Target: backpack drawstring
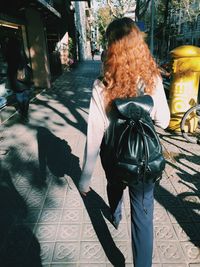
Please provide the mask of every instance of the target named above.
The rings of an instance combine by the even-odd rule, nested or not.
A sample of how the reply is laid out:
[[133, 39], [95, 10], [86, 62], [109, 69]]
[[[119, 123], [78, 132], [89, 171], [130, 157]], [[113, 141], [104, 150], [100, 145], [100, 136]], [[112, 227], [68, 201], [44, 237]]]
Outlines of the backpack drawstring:
[[144, 130], [142, 125], [139, 120], [139, 124], [142, 130], [142, 134], [144, 146], [144, 151], [145, 151], [144, 155], [145, 155], [143, 167], [142, 180], [142, 203], [143, 209], [146, 215], [147, 213], [147, 209], [144, 204], [144, 197], [145, 199], [144, 192], [144, 183], [146, 171], [148, 167], [148, 153], [146, 145], [145, 135], [144, 134]]

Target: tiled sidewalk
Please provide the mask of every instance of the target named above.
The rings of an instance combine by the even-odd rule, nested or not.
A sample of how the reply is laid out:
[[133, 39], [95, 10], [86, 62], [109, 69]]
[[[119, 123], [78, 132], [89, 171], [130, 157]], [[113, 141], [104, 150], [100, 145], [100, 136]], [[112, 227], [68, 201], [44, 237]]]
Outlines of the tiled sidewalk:
[[[30, 107], [30, 121], [27, 125], [23, 125], [18, 122], [17, 114], [5, 123], [1, 129], [2, 140], [1, 145], [4, 149], [8, 149], [8, 153], [1, 156], [3, 168], [8, 170], [13, 183], [19, 193], [24, 199], [28, 213], [24, 220], [18, 215], [18, 225], [23, 225], [24, 229], [32, 229], [35, 238], [30, 243], [26, 243], [23, 235], [19, 236], [29, 249], [23, 255], [27, 254], [32, 263], [28, 265], [17, 264], [8, 266], [22, 267], [29, 266], [37, 267], [41, 266], [36, 260], [38, 253], [38, 241], [41, 247], [42, 266], [97, 267], [118, 266], [125, 256], [127, 267], [133, 266], [132, 261], [130, 238], [130, 216], [127, 190], [125, 191], [124, 212], [123, 220], [117, 231], [108, 220], [108, 208], [105, 187], [106, 182], [99, 159], [96, 166], [92, 182], [92, 191], [84, 203], [75, 185], [79, 178], [83, 155], [87, 123], [88, 109], [92, 83], [99, 72], [99, 61], [87, 61], [79, 65], [77, 69], [63, 74], [60, 78], [56, 80], [51, 90], [42, 92], [32, 103]], [[153, 261], [153, 267], [200, 267], [200, 197], [199, 156], [200, 148], [196, 145], [186, 143], [181, 136], [170, 134], [159, 130], [168, 162], [164, 178], [155, 190], [155, 212], [154, 216], [155, 226], [155, 245]], [[14, 254], [8, 250], [7, 254], [12, 258]], [[42, 186], [39, 168], [42, 174]], [[17, 201], [19, 210], [23, 210]]]

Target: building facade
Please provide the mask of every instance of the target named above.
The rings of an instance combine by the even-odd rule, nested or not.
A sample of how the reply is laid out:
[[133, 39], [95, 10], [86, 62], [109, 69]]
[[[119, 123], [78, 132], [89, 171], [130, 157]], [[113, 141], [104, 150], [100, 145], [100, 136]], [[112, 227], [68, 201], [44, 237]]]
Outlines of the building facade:
[[9, 0], [4, 0], [0, 2], [0, 97], [7, 94], [11, 88], [6, 88], [6, 70], [7, 68], [5, 58], [6, 40], [13, 36], [16, 37], [22, 41], [28, 59], [33, 72], [33, 80], [35, 88], [50, 88], [53, 79], [62, 73], [62, 66], [68, 65], [69, 61], [69, 49], [70, 53], [71, 61], [74, 62], [88, 58], [89, 45], [89, 36], [88, 32], [89, 28], [90, 6], [90, 1], [51, 0], [17, 0], [13, 1]]
[[90, 58], [91, 54], [91, 30], [92, 16], [91, 1], [74, 1], [75, 13], [75, 18], [76, 32], [78, 48], [78, 59], [81, 61]]

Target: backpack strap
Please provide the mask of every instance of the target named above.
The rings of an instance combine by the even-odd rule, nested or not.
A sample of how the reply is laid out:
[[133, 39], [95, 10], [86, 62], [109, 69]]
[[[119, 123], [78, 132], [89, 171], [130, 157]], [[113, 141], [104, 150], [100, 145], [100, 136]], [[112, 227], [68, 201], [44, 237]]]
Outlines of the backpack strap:
[[104, 123], [104, 133], [107, 128], [109, 124], [108, 119], [106, 115], [105, 106], [104, 108], [104, 103], [102, 103], [102, 96], [100, 95], [101, 93], [97, 88], [95, 89], [96, 95], [95, 93], [96, 98], [94, 98], [94, 100], [96, 103], [100, 113], [103, 119]]
[[141, 78], [140, 78], [137, 84], [137, 96], [143, 96], [145, 93], [145, 84]]

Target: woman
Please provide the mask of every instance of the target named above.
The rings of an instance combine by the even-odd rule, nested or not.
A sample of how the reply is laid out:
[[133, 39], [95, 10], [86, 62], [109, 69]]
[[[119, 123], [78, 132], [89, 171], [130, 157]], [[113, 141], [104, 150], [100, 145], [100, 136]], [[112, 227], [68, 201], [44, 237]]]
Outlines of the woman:
[[[106, 33], [108, 44], [106, 55], [103, 64], [103, 77], [102, 81], [97, 79], [94, 83], [89, 113], [87, 139], [85, 150], [85, 155], [82, 173], [79, 184], [79, 189], [82, 195], [86, 196], [90, 189], [90, 182], [95, 163], [97, 158], [105, 130], [114, 116], [112, 106], [112, 101], [116, 98], [124, 98], [137, 96], [139, 88], [143, 85], [144, 93], [152, 96], [154, 103], [154, 107], [151, 113], [152, 118], [158, 126], [165, 128], [168, 126], [170, 114], [159, 71], [144, 40], [144, 36], [130, 18], [121, 18], [113, 21], [108, 27]], [[129, 186], [129, 190], [131, 211], [131, 224], [132, 240], [134, 267], [150, 267], [152, 264], [153, 238], [153, 198], [154, 184], [139, 184], [133, 186]], [[117, 228], [121, 219], [121, 208], [124, 185], [118, 185], [108, 182], [107, 187], [107, 191], [110, 208], [113, 221], [113, 225]], [[143, 203], [148, 210], [147, 214], [144, 212], [142, 202], [144, 196]]]

